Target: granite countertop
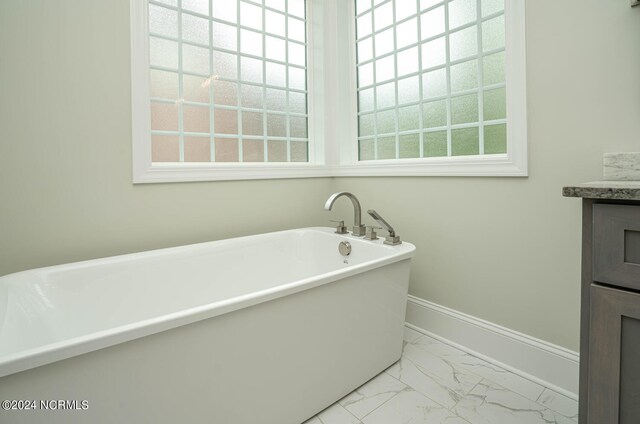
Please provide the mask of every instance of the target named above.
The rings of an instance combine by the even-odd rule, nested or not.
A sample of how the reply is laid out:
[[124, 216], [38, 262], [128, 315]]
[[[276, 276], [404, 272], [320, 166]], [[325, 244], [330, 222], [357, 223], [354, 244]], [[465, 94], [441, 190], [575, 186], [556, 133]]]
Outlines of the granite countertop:
[[595, 181], [571, 186], [563, 187], [563, 196], [568, 197], [573, 197], [597, 199], [628, 200], [636, 200], [640, 201], [640, 181]]

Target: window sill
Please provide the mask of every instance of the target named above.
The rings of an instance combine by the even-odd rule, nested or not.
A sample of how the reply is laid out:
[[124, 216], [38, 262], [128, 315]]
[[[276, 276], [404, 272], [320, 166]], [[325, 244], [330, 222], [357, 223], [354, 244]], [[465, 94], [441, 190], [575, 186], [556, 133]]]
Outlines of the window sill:
[[155, 163], [146, 169], [134, 173], [133, 184], [149, 183], [245, 180], [335, 177], [421, 176], [496, 177], [527, 177], [526, 163], [519, 164], [509, 159], [507, 155], [488, 155], [480, 157], [456, 157], [419, 159], [364, 161], [351, 165], [322, 165], [287, 163], [272, 164], [272, 163], [239, 164], [233, 163], [218, 163], [214, 165], [207, 163]]
[[258, 163], [254, 164], [220, 163], [213, 164], [207, 163], [154, 163], [146, 169], [134, 172], [133, 184], [146, 183], [186, 182], [209, 181], [249, 180], [272, 179], [329, 177], [333, 176], [330, 169], [325, 166], [308, 164], [284, 163]]
[[505, 154], [498, 155], [467, 156], [420, 159], [386, 160], [366, 161], [351, 165], [343, 165], [333, 168], [333, 176], [426, 176], [497, 177], [527, 177], [526, 159], [520, 162], [511, 159]]

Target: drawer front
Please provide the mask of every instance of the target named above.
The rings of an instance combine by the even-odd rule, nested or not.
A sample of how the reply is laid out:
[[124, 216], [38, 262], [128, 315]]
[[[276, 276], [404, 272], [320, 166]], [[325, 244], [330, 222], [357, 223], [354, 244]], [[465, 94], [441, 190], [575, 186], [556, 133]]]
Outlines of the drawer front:
[[626, 205], [594, 204], [593, 209], [593, 277], [594, 281], [616, 285], [633, 289], [640, 290], [640, 206]]

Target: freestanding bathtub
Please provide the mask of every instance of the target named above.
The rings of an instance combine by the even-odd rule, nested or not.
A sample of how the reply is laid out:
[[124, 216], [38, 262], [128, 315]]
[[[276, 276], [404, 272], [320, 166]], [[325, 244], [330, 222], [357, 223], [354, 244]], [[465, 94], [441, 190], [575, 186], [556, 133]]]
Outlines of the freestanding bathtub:
[[[139, 423], [300, 424], [400, 359], [410, 263], [416, 247], [408, 243], [392, 246], [347, 235], [338, 235], [328, 228], [305, 228], [139, 253], [25, 271], [0, 277], [0, 423]], [[338, 251], [338, 243], [345, 240], [352, 244], [352, 254], [344, 258]]]

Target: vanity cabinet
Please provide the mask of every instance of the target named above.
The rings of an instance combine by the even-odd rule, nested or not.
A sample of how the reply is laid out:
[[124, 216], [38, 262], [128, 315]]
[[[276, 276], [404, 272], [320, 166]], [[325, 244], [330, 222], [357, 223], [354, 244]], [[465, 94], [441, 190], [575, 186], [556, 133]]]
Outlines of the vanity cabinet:
[[583, 235], [582, 260], [580, 372], [580, 399], [579, 424], [640, 424], [640, 201], [627, 199], [613, 199], [583, 198]]
[[589, 354], [590, 360], [588, 374], [588, 423], [605, 423], [636, 424], [640, 422], [640, 294], [632, 291], [621, 290], [594, 284], [591, 287], [591, 305], [590, 309], [591, 325], [589, 345]]

